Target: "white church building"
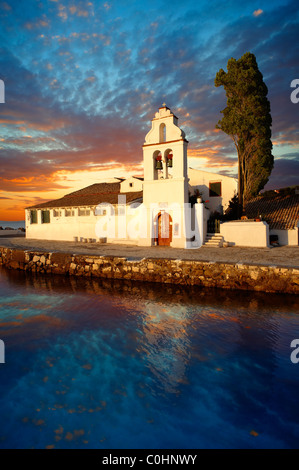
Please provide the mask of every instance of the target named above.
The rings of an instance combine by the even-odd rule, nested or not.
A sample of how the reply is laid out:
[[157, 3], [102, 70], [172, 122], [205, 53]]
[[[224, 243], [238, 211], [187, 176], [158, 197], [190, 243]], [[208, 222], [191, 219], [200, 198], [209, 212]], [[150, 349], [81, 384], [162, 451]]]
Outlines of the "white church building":
[[[102, 183], [98, 183], [68, 194], [61, 198], [26, 208], [26, 238], [37, 239], [134, 244], [141, 246], [161, 245], [182, 248], [199, 248], [204, 242], [207, 230], [207, 222], [210, 212], [222, 212], [227, 206], [229, 201], [237, 193], [237, 179], [213, 173], [188, 168], [187, 157], [187, 142], [184, 131], [178, 126], [178, 119], [164, 103], [152, 120], [151, 130], [147, 133], [143, 147], [143, 155], [144, 177], [117, 178]], [[196, 197], [191, 206], [190, 196]]]

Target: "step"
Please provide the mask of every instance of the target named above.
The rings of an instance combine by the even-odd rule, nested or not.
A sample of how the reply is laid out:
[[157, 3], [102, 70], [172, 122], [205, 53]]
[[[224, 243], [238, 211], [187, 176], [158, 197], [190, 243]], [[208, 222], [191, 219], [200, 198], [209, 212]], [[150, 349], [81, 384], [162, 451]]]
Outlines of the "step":
[[208, 235], [207, 234], [206, 239], [210, 239], [221, 240], [223, 239], [223, 236], [221, 235]]
[[222, 235], [218, 234], [212, 234], [208, 233], [206, 237], [205, 242], [203, 246], [214, 247], [222, 247], [224, 239]]

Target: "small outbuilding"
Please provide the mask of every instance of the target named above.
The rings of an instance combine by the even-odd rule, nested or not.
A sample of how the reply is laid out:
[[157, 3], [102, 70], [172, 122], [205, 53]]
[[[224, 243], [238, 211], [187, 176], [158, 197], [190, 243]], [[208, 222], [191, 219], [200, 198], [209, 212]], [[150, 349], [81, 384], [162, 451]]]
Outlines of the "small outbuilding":
[[279, 245], [287, 245], [298, 246], [299, 242], [298, 236], [299, 228], [299, 193], [298, 195], [294, 189], [290, 194], [276, 193], [270, 196], [258, 196], [246, 204], [245, 211], [248, 219], [259, 218], [263, 221], [266, 221], [269, 226], [269, 231], [270, 241], [277, 241]]

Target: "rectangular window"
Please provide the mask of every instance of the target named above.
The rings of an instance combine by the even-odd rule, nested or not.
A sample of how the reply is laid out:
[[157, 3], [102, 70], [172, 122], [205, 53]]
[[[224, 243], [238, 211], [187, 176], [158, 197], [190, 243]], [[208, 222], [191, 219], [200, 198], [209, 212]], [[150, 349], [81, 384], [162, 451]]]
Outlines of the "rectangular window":
[[221, 196], [221, 182], [210, 182], [209, 185], [209, 197], [217, 197]]
[[41, 213], [41, 222], [44, 223], [50, 223], [50, 211], [48, 210], [42, 210]]
[[75, 211], [72, 209], [65, 209], [65, 217], [73, 217], [75, 215]]
[[56, 217], [61, 217], [62, 215], [62, 211], [60, 210], [55, 210], [54, 208], [53, 212], [53, 216]]
[[108, 212], [108, 210], [107, 206], [102, 206], [104, 205], [100, 204], [94, 209], [94, 212], [93, 212], [95, 216], [106, 216]]
[[89, 216], [90, 214], [90, 209], [83, 208], [79, 208], [79, 213], [78, 211], [79, 216]]
[[36, 224], [37, 222], [37, 211], [35, 210], [31, 210], [30, 213], [30, 223], [32, 224]]

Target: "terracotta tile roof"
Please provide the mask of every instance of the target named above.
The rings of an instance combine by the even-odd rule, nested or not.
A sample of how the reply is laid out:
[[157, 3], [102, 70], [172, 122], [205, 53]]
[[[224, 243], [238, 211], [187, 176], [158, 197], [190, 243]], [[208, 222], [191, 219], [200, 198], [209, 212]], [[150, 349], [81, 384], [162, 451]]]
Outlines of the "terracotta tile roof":
[[246, 204], [245, 211], [248, 218], [254, 218], [260, 215], [267, 221], [270, 229], [292, 229], [296, 227], [299, 220], [299, 195], [293, 195], [279, 196], [268, 198], [264, 197], [257, 197]]
[[126, 202], [129, 203], [135, 200], [143, 197], [143, 192], [141, 191], [136, 192], [120, 193], [120, 182], [115, 183], [97, 183], [77, 191], [70, 193], [59, 199], [54, 200], [28, 207], [27, 209], [49, 208], [68, 207], [95, 206], [102, 203], [118, 204], [118, 196], [122, 195], [126, 196]]

